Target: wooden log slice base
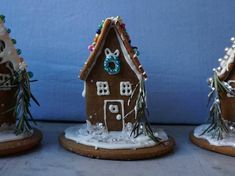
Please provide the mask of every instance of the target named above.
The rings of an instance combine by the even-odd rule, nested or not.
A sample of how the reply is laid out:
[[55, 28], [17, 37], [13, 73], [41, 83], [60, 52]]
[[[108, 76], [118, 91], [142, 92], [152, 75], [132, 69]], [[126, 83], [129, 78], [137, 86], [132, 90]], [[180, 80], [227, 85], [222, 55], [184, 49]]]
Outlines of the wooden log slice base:
[[174, 148], [175, 142], [173, 138], [169, 136], [168, 135], [169, 138], [164, 144], [156, 145], [152, 147], [140, 148], [133, 150], [135, 149], [102, 149], [104, 148], [95, 149], [95, 147], [81, 144], [69, 139], [65, 138], [65, 136], [63, 132], [59, 137], [59, 143], [66, 149], [75, 153], [85, 156], [93, 158], [101, 159], [116, 160], [139, 160], [152, 158], [161, 156], [171, 152]]
[[0, 156], [8, 156], [10, 155], [23, 153], [35, 147], [39, 144], [42, 139], [42, 134], [40, 130], [33, 128], [34, 132], [33, 132], [32, 136], [28, 137], [23, 139], [10, 141], [4, 142], [0, 142]]
[[195, 137], [194, 134], [194, 130], [190, 133], [189, 137], [192, 143], [204, 149], [212, 151], [218, 153], [230, 156], [235, 156], [235, 147], [229, 146], [219, 146], [211, 145], [207, 140], [200, 138]]

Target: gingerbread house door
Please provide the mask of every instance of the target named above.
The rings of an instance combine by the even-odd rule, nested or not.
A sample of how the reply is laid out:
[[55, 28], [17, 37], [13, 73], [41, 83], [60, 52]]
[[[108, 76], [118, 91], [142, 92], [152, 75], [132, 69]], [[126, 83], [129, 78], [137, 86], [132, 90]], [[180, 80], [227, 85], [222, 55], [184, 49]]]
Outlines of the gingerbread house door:
[[124, 124], [124, 101], [122, 100], [105, 100], [104, 103], [104, 119], [106, 127], [108, 131], [119, 131], [123, 130]]

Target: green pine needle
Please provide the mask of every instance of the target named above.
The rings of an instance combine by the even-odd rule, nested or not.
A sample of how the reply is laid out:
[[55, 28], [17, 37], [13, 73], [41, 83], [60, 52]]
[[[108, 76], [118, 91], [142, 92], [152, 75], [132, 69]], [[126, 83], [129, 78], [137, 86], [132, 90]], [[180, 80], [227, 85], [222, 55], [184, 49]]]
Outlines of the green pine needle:
[[7, 80], [0, 84], [0, 86], [4, 86], [4, 85], [7, 81], [11, 80], [12, 83], [16, 83], [15, 84], [18, 88], [15, 95], [17, 99], [16, 102], [16, 106], [13, 107], [8, 109], [7, 111], [1, 113], [0, 115], [12, 111], [16, 112], [15, 113], [17, 118], [18, 118], [18, 122], [16, 126], [16, 134], [18, 134], [22, 133], [26, 131], [30, 131], [32, 128], [29, 122], [30, 119], [34, 124], [36, 124], [29, 108], [30, 108], [31, 104], [30, 106], [31, 99], [39, 106], [40, 106], [39, 102], [37, 100], [31, 92], [30, 85], [30, 79], [28, 74], [25, 70], [21, 71], [21, 69], [19, 72], [15, 72], [15, 74]]
[[141, 81], [139, 87], [140, 85], [140, 91], [136, 101], [136, 105], [137, 111], [134, 113], [137, 113], [137, 118], [135, 122], [134, 123], [133, 128], [131, 132], [130, 136], [133, 136], [135, 138], [144, 133], [145, 134], [157, 144], [159, 144], [163, 141], [161, 139], [155, 136], [153, 131], [152, 130], [147, 118], [149, 116], [149, 112], [147, 108], [146, 95], [146, 93], [144, 83], [145, 82]]
[[224, 135], [228, 133], [230, 131], [229, 130], [222, 117], [221, 110], [221, 106], [220, 102], [221, 94], [226, 93], [224, 94], [229, 94], [233, 96], [235, 96], [235, 92], [229, 84], [223, 81], [221, 81], [216, 73], [214, 73], [211, 84], [211, 89], [213, 90], [209, 93], [208, 98], [208, 105], [214, 98], [214, 100], [212, 103], [210, 110], [210, 114], [209, 119], [211, 122], [210, 126], [200, 135], [204, 135], [206, 133], [210, 133], [211, 131], [213, 139], [214, 138], [217, 137], [218, 141], [219, 140], [223, 139]]

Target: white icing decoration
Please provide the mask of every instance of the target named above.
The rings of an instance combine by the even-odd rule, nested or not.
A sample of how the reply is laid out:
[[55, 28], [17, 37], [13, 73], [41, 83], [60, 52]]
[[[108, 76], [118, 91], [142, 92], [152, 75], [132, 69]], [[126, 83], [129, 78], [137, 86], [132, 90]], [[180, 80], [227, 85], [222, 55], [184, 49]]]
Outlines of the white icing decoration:
[[33, 132], [33, 130], [32, 130], [29, 132], [25, 132], [18, 135], [15, 134], [15, 130], [3, 130], [5, 131], [1, 131], [0, 134], [0, 142], [4, 142], [18, 140], [26, 138], [32, 136]]
[[117, 116], [116, 114], [116, 120], [118, 120], [118, 121], [122, 119], [122, 117], [119, 113]]
[[97, 92], [98, 97], [99, 96], [106, 95], [110, 95], [109, 86], [107, 81], [98, 81], [96, 82]]
[[119, 112], [118, 105], [111, 105], [113, 104], [109, 105], [109, 108], [110, 112], [114, 113], [118, 113]]
[[[91, 125], [89, 121], [87, 121], [87, 125], [77, 126], [70, 127], [65, 130], [65, 137], [74, 141], [78, 143], [86, 145], [95, 147], [96, 149], [100, 148], [111, 149], [134, 149], [154, 146], [157, 144], [146, 135], [142, 134], [135, 138], [133, 136], [129, 136], [132, 130], [132, 126], [134, 126], [130, 123], [127, 123], [123, 131], [115, 131], [107, 132], [107, 131], [102, 124], [92, 125]], [[154, 133], [156, 137], [160, 138], [164, 141], [168, 140], [167, 134], [161, 129], [157, 129]]]
[[[233, 83], [235, 83], [235, 80], [229, 80], [227, 83], [231, 89], [231, 90], [235, 91], [235, 87], [234, 89], [231, 85]], [[232, 97], [230, 98], [234, 97], [234, 96], [228, 93], [227, 92], [227, 97]]]
[[[11, 90], [12, 87], [16, 87], [16, 85], [12, 85], [11, 82], [12, 81], [8, 79], [12, 76], [10, 74], [6, 74], [0, 73], [0, 86], [1, 84], [0, 89], [2, 91], [6, 91]], [[10, 67], [9, 63], [10, 65], [9, 61], [7, 64], [6, 62], [6, 66], [10, 71], [12, 75], [14, 72], [14, 70]]]
[[21, 62], [20, 64], [19, 62], [19, 70], [23, 71], [24, 70], [27, 68], [27, 64], [25, 62]]
[[223, 139], [219, 140], [218, 141], [216, 137], [213, 138], [213, 135], [214, 131], [208, 132], [210, 133], [206, 133], [202, 135], [201, 135], [209, 126], [209, 124], [205, 124], [201, 125], [195, 128], [194, 132], [194, 136], [198, 138], [201, 138], [207, 140], [211, 145], [220, 146], [230, 146], [235, 147], [235, 131], [230, 130], [228, 134], [225, 135]]
[[122, 22], [121, 18], [118, 16], [114, 17], [109, 17], [108, 19], [112, 20], [113, 21], [115, 22], [113, 23], [117, 23], [118, 21]]
[[[0, 89], [1, 91], [10, 90], [11, 90], [10, 80], [7, 79], [11, 78], [10, 77], [10, 75], [8, 74], [1, 74], [0, 72], [0, 86], [1, 84]], [[7, 81], [5, 80], [9, 80]]]
[[106, 57], [111, 56], [118, 57], [120, 52], [119, 51], [117, 48], [113, 54], [109, 48], [107, 48], [106, 47], [105, 52]]
[[127, 51], [126, 47], [125, 47], [123, 42], [118, 33], [116, 28], [114, 28], [115, 30], [115, 32], [117, 36], [121, 49], [123, 53], [124, 57], [128, 64], [137, 76], [138, 79], [141, 80], [142, 80], [142, 76], [137, 69], [130, 57], [130, 56]]
[[112, 53], [108, 47], [107, 49], [106, 47], [105, 52], [106, 57], [112, 54]]
[[86, 95], [86, 81], [84, 81], [84, 87], [82, 93], [82, 97], [85, 97]]
[[229, 71], [229, 65], [233, 63], [234, 62], [235, 52], [235, 48], [233, 47], [229, 48], [228, 48], [224, 51], [226, 51], [226, 54], [222, 60], [220, 58], [220, 68], [219, 70], [215, 70], [218, 76], [220, 76], [224, 74], [228, 71]]
[[19, 63], [17, 59], [19, 59], [14, 57], [16, 56], [12, 56], [12, 52], [9, 47], [8, 45], [7, 47], [7, 43], [4, 44], [6, 44], [5, 48], [1, 53], [0, 51], [0, 56], [2, 59], [2, 61], [0, 63], [1, 64], [8, 62], [11, 62], [13, 64], [14, 70], [18, 71], [19, 67]]
[[[124, 101], [122, 100], [104, 100], [104, 108], [103, 106], [104, 114], [104, 120], [106, 129], [108, 130], [107, 123], [107, 118], [108, 118], [106, 113], [107, 107], [107, 103], [112, 102], [110, 103], [115, 103], [119, 102], [121, 105], [121, 110], [122, 116], [123, 118], [124, 116]], [[125, 125], [124, 119], [124, 117], [123, 120], [122, 119], [123, 129], [124, 127], [124, 123]]]
[[118, 57], [120, 52], [119, 51], [117, 48], [113, 54], [117, 57]]
[[132, 95], [132, 87], [130, 82], [128, 81], [123, 82], [125, 81], [121, 82], [120, 83], [120, 95], [128, 96]]

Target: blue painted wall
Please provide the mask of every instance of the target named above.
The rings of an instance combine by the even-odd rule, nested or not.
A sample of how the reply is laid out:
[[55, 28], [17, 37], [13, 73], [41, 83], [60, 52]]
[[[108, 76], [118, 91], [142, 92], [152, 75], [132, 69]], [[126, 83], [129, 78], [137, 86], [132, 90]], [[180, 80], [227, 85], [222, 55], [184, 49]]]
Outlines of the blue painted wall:
[[34, 72], [35, 78], [41, 80], [33, 85], [33, 91], [42, 105], [38, 108], [33, 107], [33, 114], [39, 119], [62, 120], [85, 120], [84, 101], [81, 95], [83, 84], [77, 77], [80, 70], [89, 54], [87, 47], [91, 42], [95, 34], [95, 30], [102, 19], [111, 16], [122, 16], [125, 22], [133, 44], [138, 46], [141, 53], [141, 61], [149, 77], [147, 84], [149, 99], [149, 106], [152, 122], [163, 123], [201, 123], [207, 121], [208, 110], [206, 106], [208, 89], [206, 80], [212, 73], [212, 68], [218, 65], [217, 59], [223, 55], [225, 46], [230, 46], [229, 40], [235, 33], [235, 21], [234, 14], [235, 0], [150, 0], [146, 1], [136, 0], [117, 0], [113, 1], [103, 0], [83, 0], [23, 0], [17, 1], [1, 0], [0, 12], [7, 16], [7, 26], [12, 29], [11, 36], [17, 39], [17, 47], [23, 50], [22, 56], [26, 59], [30, 69]]

